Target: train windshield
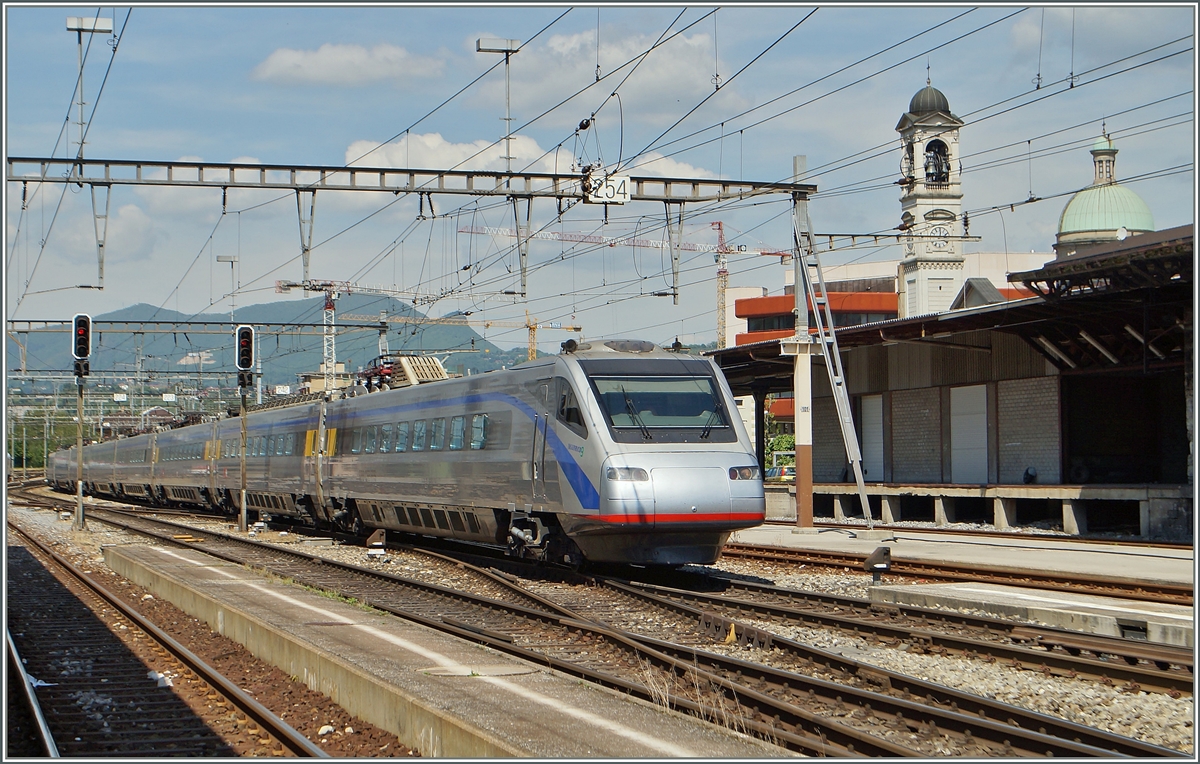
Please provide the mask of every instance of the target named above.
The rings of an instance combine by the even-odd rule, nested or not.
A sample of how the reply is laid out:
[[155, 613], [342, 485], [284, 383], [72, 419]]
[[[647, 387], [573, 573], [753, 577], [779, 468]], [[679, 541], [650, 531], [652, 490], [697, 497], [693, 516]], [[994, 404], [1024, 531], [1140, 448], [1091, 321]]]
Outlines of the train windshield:
[[719, 389], [711, 376], [645, 376], [596, 374], [590, 377], [596, 397], [614, 435], [619, 441], [646, 441], [693, 442], [714, 441], [725, 442], [736, 438]]

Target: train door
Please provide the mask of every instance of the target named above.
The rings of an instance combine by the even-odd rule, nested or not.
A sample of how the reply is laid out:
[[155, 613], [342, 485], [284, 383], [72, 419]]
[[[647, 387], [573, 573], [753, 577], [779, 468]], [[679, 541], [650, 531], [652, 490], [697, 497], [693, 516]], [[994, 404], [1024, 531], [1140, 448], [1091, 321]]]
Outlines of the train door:
[[218, 505], [217, 478], [217, 461], [221, 456], [221, 442], [218, 435], [218, 424], [215, 420], [211, 426], [209, 437], [205, 445], [205, 452], [207, 475], [207, 486], [209, 501], [214, 508]]
[[573, 463], [566, 465], [560, 463], [559, 468], [561, 501], [565, 502], [570, 492], [561, 481], [565, 470], [578, 469], [578, 461], [584, 457], [588, 431], [583, 414], [579, 396], [566, 378], [557, 377], [554, 386], [554, 400], [555, 432], [566, 447], [567, 453]]
[[323, 399], [318, 405], [316, 428], [306, 430], [301, 463], [301, 480], [300, 491], [313, 499], [313, 510], [319, 519], [331, 522], [332, 520], [327, 510], [325, 492], [329, 470], [329, 457], [333, 454], [336, 447], [336, 429], [327, 428], [327, 404]]
[[146, 458], [149, 463], [148, 478], [150, 494], [150, 499], [153, 501], [156, 497], [157, 484], [156, 475], [158, 458], [157, 437], [157, 433], [151, 433], [148, 441]]
[[534, 387], [536, 402], [533, 423], [534, 429], [531, 441], [530, 466], [531, 484], [531, 498], [533, 502], [546, 502], [545, 464], [547, 447], [546, 440], [550, 417], [550, 399], [551, 379], [537, 380]]

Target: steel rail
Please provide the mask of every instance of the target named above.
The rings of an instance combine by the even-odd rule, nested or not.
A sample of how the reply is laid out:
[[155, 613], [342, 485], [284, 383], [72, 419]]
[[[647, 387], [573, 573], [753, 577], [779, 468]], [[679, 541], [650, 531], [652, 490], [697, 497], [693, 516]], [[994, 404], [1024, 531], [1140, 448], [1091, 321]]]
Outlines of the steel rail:
[[60, 757], [59, 751], [52, 734], [48, 726], [30, 679], [24, 668], [23, 662], [12, 638], [11, 632], [6, 629], [6, 650], [11, 672], [9, 676], [10, 687], [13, 680], [19, 681], [22, 687], [21, 697], [34, 720], [40, 745], [46, 756], [54, 758]]
[[[1124, 681], [1129, 689], [1154, 688], [1177, 695], [1192, 692], [1194, 655], [1188, 650], [1105, 636], [1081, 634], [1064, 630], [926, 608], [874, 603], [868, 600], [733, 581], [722, 578], [732, 591], [742, 591], [742, 596], [680, 589], [638, 582], [630, 585], [648, 594], [788, 622], [812, 624], [866, 635], [873, 634], [881, 640], [919, 645], [928, 652], [947, 652], [970, 657], [989, 656], [1026, 669], [1069, 677], [1082, 676], [1108, 684]], [[928, 628], [932, 622], [969, 629], [1025, 644], [1006, 644], [993, 640], [939, 633]], [[921, 627], [883, 622], [890, 616], [918, 622]], [[1100, 660], [1101, 655], [1117, 657], [1120, 661]], [[1083, 650], [1092, 653], [1096, 658], [1078, 656]], [[1137, 665], [1143, 660], [1155, 668]]]
[[50, 558], [76, 581], [102, 599], [138, 628], [157, 642], [175, 658], [221, 694], [282, 745], [295, 757], [326, 758], [330, 756], [219, 672], [214, 669], [169, 635], [123, 602], [120, 597], [78, 571], [74, 565], [10, 520], [8, 526]]
[[[1059, 574], [980, 565], [974, 566], [949, 563], [932, 563], [893, 557], [889, 574], [924, 578], [930, 580], [984, 582], [1011, 584], [1050, 590], [1080, 592], [1156, 602], [1189, 605], [1193, 605], [1193, 589], [1186, 586], [1131, 579]], [[862, 570], [867, 555], [847, 552], [815, 551], [736, 543], [730, 543], [723, 549], [723, 557], [756, 559], [784, 563], [797, 562]]]
[[[593, 646], [601, 639], [634, 658], [636, 665], [653, 665], [658, 671], [675, 677], [694, 676], [736, 708], [738, 699], [752, 691], [720, 677], [695, 672], [693, 667], [642, 644], [638, 639], [592, 622], [489, 598], [477, 598], [465, 593], [311, 555], [160, 520], [136, 517], [141, 523], [188, 529], [188, 534], [162, 533], [106, 516], [107, 511], [93, 511], [92, 518], [230, 562], [282, 575], [299, 584], [347, 595], [334, 578], [338, 569], [441, 598], [423, 612], [417, 608], [420, 598], [411, 594], [403, 598], [404, 606], [386, 601], [384, 592], [355, 597], [365, 605], [429, 627], [479, 643], [534, 663], [657, 703], [655, 692], [643, 683], [517, 644], [517, 626], [510, 623], [511, 634], [494, 625], [469, 622], [464, 615], [446, 615], [448, 601], [463, 602], [475, 600], [484, 611], [510, 614], [527, 623], [533, 622], [555, 630], [547, 646], [575, 638]], [[767, 718], [781, 717], [789, 729], [757, 719], [737, 719], [737, 724], [758, 736], [810, 755], [843, 757], [874, 756], [920, 756], [918, 752], [774, 698], [765, 702], [773, 711]], [[719, 724], [728, 717], [723, 707], [671, 693], [668, 700], [674, 708]], [[323, 572], [319, 577], [285, 566], [271, 567], [265, 560], [266, 554], [313, 563]], [[211, 542], [228, 543], [263, 554], [253, 561], [232, 551], [219, 549]], [[207, 539], [202, 547], [194, 542]], [[536, 596], [522, 590], [522, 596]]]
[[[1046, 735], [1058, 743], [1075, 743], [1106, 752], [1098, 755], [1177, 756], [1179, 752], [1057, 718], [864, 663], [792, 640], [679, 602], [648, 590], [607, 579], [603, 584], [659, 607], [673, 608], [698, 620], [701, 629], [717, 639], [732, 632], [740, 643], [766, 650], [777, 648], [798, 657], [803, 664], [857, 677], [866, 683], [877, 685], [908, 698], [925, 699], [927, 706], [913, 700], [925, 713], [937, 717], [941, 710], [953, 711], [955, 715], [936, 718], [940, 727], [959, 731], [974, 730], [974, 735], [1005, 746], [1022, 732]], [[748, 664], [772, 681], [797, 681], [798, 673], [782, 672], [757, 664]], [[908, 706], [896, 709], [907, 719], [919, 719], [920, 713]], [[999, 727], [980, 727], [980, 720], [1005, 720]], [[663, 651], [663, 644], [651, 637], [638, 637]], [[839, 691], [861, 691], [845, 685], [828, 683]], [[1097, 755], [1059, 750], [1052, 755]], [[1028, 753], [1039, 756], [1046, 751], [1030, 747]], [[871, 708], [883, 708], [872, 700]], [[692, 650], [675, 645], [675, 650]], [[1034, 737], [1034, 746], [1043, 741]], [[746, 670], [738, 661], [739, 668], [730, 670]]]
[[[742, 706], [747, 699], [772, 710], [778, 719], [757, 709], [752, 720], [767, 726], [757, 730], [771, 739], [780, 739], [780, 733], [821, 735], [862, 756], [870, 745], [884, 744], [884, 751], [867, 755], [921, 755], [852, 727], [832, 733], [830, 717], [843, 712], [841, 697], [855, 697], [857, 705], [867, 708], [866, 718], [882, 713], [920, 723], [914, 730], [929, 736], [945, 729], [955, 733], [954, 743], [967, 750], [980, 749], [996, 755], [1108, 756], [1179, 756], [1177, 752], [888, 671], [867, 666], [775, 636], [773, 642], [812, 662], [852, 674], [884, 688], [884, 693], [784, 672], [792, 685], [806, 687], [811, 697], [833, 698], [834, 708], [823, 715], [797, 705], [793, 696], [758, 692], [729, 671], [711, 672], [697, 666], [698, 656], [721, 663], [722, 657], [698, 649], [670, 645], [674, 651], [662, 649], [668, 644], [580, 617], [577, 612], [517, 586], [518, 594], [540, 602], [543, 609], [530, 611], [522, 605], [503, 605], [531, 618], [603, 637], [656, 663], [683, 680], [683, 685], [715, 687]], [[515, 637], [492, 626], [481, 626], [439, 613], [433, 616], [383, 601], [383, 595], [360, 598], [369, 606], [486, 644], [537, 663], [549, 663], [560, 671], [654, 700], [642, 684], [515, 644]], [[267, 547], [274, 553], [320, 561], [326, 568], [341, 568], [382, 580], [399, 581], [464, 600], [463, 593], [293, 551]], [[687, 612], [712, 631], [725, 633], [733, 622], [721, 620], [717, 626], [700, 611], [669, 600], [656, 599], [660, 606]], [[307, 580], [288, 570], [294, 580], [323, 588], [331, 586], [328, 577]], [[258, 543], [211, 532], [197, 533], [258, 548]], [[743, 626], [742, 637], [767, 641], [774, 637]], [[671, 696], [688, 710], [706, 713], [704, 708], [686, 698]], [[233, 561], [246, 562], [207, 546], [203, 551]], [[488, 573], [486, 578], [513, 586], [516, 582]], [[886, 692], [898, 692], [927, 701], [891, 697]], [[776, 670], [750, 663], [768, 675]], [[451, 556], [431, 555], [466, 566]], [[633, 596], [646, 599], [645, 594], [629, 589]], [[493, 598], [485, 604], [492, 609], [498, 604]]]

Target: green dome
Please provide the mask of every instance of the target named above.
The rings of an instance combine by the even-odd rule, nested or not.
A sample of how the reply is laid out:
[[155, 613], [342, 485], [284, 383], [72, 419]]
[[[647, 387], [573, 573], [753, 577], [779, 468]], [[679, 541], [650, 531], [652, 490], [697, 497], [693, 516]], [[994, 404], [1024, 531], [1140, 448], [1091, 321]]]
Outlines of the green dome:
[[1152, 214], [1145, 202], [1134, 192], [1116, 183], [1089, 186], [1075, 194], [1063, 210], [1058, 229], [1059, 235], [1095, 231], [1114, 231], [1123, 227], [1131, 233], [1149, 232], [1155, 230]]

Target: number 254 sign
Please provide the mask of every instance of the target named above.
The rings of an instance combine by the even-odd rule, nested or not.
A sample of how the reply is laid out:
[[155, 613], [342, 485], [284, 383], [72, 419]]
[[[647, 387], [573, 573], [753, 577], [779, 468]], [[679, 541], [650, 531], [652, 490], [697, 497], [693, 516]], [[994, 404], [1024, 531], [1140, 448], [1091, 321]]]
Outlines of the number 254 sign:
[[584, 202], [589, 203], [622, 204], [630, 202], [630, 176], [609, 175], [611, 176], [591, 178], [585, 187]]

